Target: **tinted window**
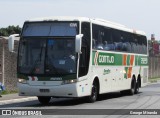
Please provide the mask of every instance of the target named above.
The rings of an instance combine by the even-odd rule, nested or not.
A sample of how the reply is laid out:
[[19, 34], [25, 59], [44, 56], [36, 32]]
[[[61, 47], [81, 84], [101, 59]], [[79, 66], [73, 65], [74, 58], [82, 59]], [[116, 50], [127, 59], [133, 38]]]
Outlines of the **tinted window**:
[[120, 31], [116, 30], [113, 29], [112, 32], [112, 36], [114, 43], [116, 52], [117, 51], [122, 51], [123, 43], [124, 37], [122, 36]]
[[92, 45], [93, 49], [102, 50], [114, 51], [123, 52], [143, 54], [147, 54], [147, 40], [145, 36], [135, 34], [128, 32], [122, 31], [115, 29], [110, 28], [98, 25], [93, 24], [92, 28], [93, 34]]
[[147, 40], [145, 36], [139, 36], [141, 35], [137, 36], [138, 38], [138, 47], [139, 53], [143, 54], [147, 54]]
[[78, 30], [78, 23], [76, 22], [37, 22], [35, 23], [25, 23], [23, 30], [23, 31], [22, 35], [25, 36], [75, 36], [77, 34]]
[[132, 50], [132, 46], [130, 42], [130, 41], [132, 38], [129, 33], [121, 31], [122, 47], [122, 50], [120, 51], [131, 52]]
[[79, 77], [86, 75], [88, 72], [89, 66], [90, 52], [90, 47], [91, 41], [90, 43], [91, 37], [90, 33], [91, 35], [90, 28], [90, 23], [86, 22], [83, 22], [82, 25], [82, 35], [83, 33], [82, 42], [82, 51], [81, 49], [82, 53], [80, 55], [79, 71]]
[[92, 43], [93, 49], [104, 50], [114, 50], [115, 48], [114, 49], [114, 44], [112, 40], [111, 31], [111, 29], [106, 27], [100, 26], [93, 24], [92, 29], [93, 27], [93, 36]]

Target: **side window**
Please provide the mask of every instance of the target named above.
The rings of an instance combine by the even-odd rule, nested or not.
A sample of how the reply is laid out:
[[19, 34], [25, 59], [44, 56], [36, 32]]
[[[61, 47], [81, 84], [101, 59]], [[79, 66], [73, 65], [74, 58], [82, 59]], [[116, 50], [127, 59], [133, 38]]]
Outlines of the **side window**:
[[103, 46], [104, 50], [106, 50], [110, 51], [115, 50], [114, 42], [113, 42], [111, 33], [111, 29], [109, 28], [105, 28], [104, 31], [104, 35], [103, 44], [104, 48]]
[[113, 29], [112, 33], [112, 37], [114, 42], [115, 47], [115, 51], [122, 51], [123, 43], [124, 37], [122, 36], [121, 35], [120, 31], [118, 30]]
[[90, 47], [91, 41], [90, 43], [91, 37], [90, 33], [91, 34], [90, 30], [91, 32], [90, 27], [90, 23], [88, 22], [82, 22], [82, 31], [81, 31], [83, 35], [82, 40], [82, 53], [80, 55], [79, 71], [79, 77], [86, 75], [88, 72], [89, 67], [90, 53]]
[[147, 54], [147, 38], [145, 36], [141, 36], [142, 47], [143, 53], [143, 54]]
[[132, 49], [132, 53], [137, 53], [138, 52], [137, 45], [137, 40], [138, 42], [137, 37], [134, 33], [132, 36], [133, 37], [131, 41]]
[[132, 33], [128, 33], [128, 44], [129, 44], [128, 48], [128, 52], [133, 53], [134, 53], [133, 46], [134, 42], [133, 44], [134, 40], [134, 38]]
[[92, 41], [92, 45], [93, 49], [103, 50], [103, 46], [104, 34], [104, 27], [93, 24], [92, 28], [93, 28], [92, 32], [93, 30], [93, 36], [91, 37], [93, 37]]
[[98, 38], [98, 30], [97, 26], [93, 24], [92, 27], [92, 38], [93, 36], [92, 41], [92, 48], [95, 49], [96, 49]]
[[137, 41], [137, 53], [143, 54], [147, 54], [147, 40], [145, 36], [140, 35], [136, 35]]
[[134, 53], [147, 54], [147, 40], [145, 36], [143, 36], [135, 34], [128, 32], [122, 31], [115, 29], [94, 24], [92, 26], [93, 37], [92, 42], [92, 48], [94, 49], [101, 50], [114, 51], [123, 52]]
[[120, 42], [121, 46], [120, 51], [126, 51], [125, 41], [126, 37], [125, 33], [121, 31], [119, 31], [120, 33]]
[[121, 51], [127, 52], [131, 52], [131, 45], [129, 39], [129, 34], [130, 33], [126, 32], [121, 31], [121, 35], [122, 47]]
[[137, 36], [137, 48], [138, 52], [137, 53], [143, 54], [144, 52], [144, 50], [142, 46], [142, 36], [138, 35]]
[[93, 24], [92, 28], [93, 28], [92, 32], [93, 31], [92, 48], [94, 49], [101, 50], [113, 50], [115, 49], [113, 41], [112, 42], [111, 28], [106, 27]]

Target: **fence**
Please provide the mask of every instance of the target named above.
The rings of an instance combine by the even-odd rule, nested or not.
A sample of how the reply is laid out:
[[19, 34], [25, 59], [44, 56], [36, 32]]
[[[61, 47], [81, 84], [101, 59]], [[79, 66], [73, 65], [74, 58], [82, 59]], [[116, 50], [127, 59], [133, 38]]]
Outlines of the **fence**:
[[160, 57], [158, 56], [156, 57], [149, 57], [149, 73], [148, 74], [149, 78], [160, 78]]
[[[9, 52], [8, 47], [8, 38], [4, 38], [0, 37], [0, 82], [2, 82], [5, 86], [7, 90], [12, 91], [16, 90], [17, 88], [17, 79], [16, 75], [17, 69], [16, 71], [17, 67], [17, 54], [18, 53], [13, 53]], [[15, 44], [15, 51], [17, 52], [18, 46], [18, 41], [16, 41]]]

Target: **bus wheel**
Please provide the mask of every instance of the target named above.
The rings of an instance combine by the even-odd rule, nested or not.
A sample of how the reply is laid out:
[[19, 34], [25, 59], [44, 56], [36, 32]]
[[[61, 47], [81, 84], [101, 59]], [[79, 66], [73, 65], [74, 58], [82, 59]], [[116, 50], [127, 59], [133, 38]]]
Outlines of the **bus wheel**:
[[48, 104], [51, 98], [51, 97], [42, 96], [38, 96], [38, 99], [40, 103], [44, 105]]
[[133, 95], [135, 93], [136, 87], [136, 82], [134, 78], [132, 81], [130, 90], [128, 91], [129, 93], [129, 95]]
[[135, 94], [137, 94], [139, 91], [139, 83], [140, 85], [139, 81], [137, 81], [135, 90]]
[[96, 82], [94, 81], [92, 85], [91, 94], [92, 95], [88, 96], [88, 102], [92, 103], [96, 101], [98, 96], [98, 86]]

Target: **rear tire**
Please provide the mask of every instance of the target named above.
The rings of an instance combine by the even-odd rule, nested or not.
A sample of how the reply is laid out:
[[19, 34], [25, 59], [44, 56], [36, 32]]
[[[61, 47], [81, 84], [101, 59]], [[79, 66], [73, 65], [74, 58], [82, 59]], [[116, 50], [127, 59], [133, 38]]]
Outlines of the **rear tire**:
[[87, 97], [87, 101], [91, 103], [95, 102], [97, 100], [98, 96], [98, 86], [96, 82], [94, 81], [92, 85], [91, 94], [91, 95]]
[[51, 99], [51, 97], [42, 96], [38, 96], [38, 99], [41, 104], [45, 105], [49, 103]]
[[139, 86], [140, 82], [138, 81], [137, 81], [135, 90], [135, 94], [139, 93], [139, 88], [140, 84]]

